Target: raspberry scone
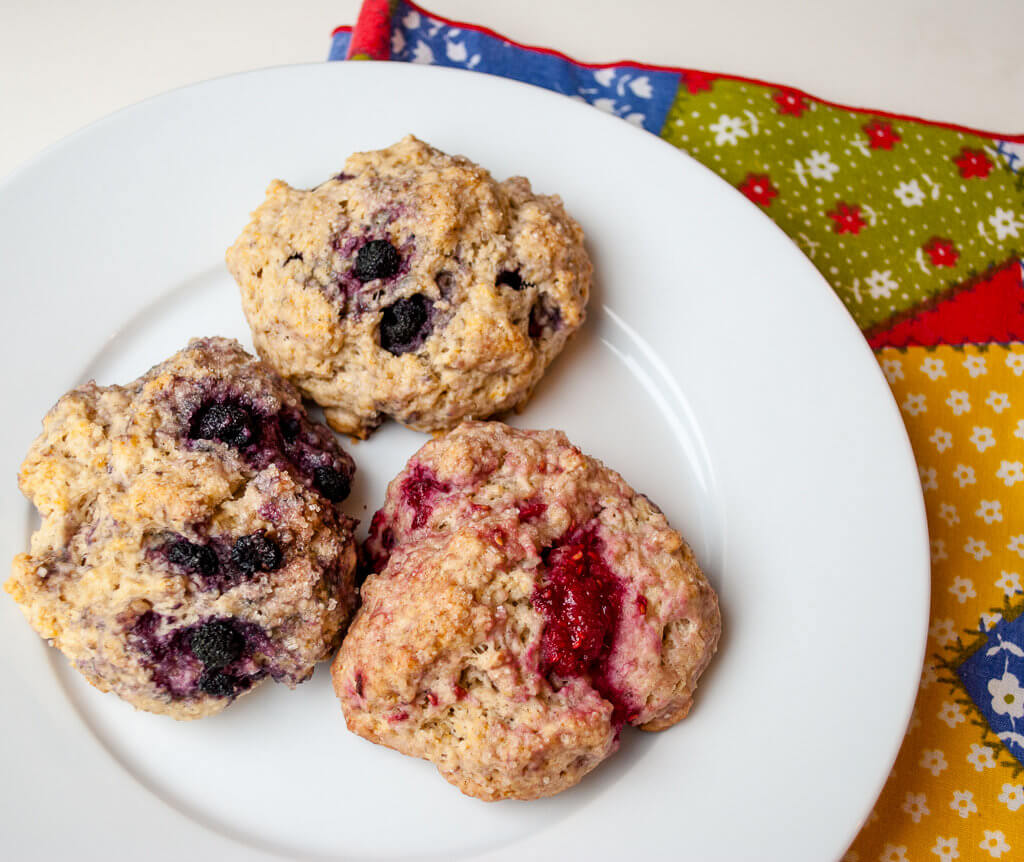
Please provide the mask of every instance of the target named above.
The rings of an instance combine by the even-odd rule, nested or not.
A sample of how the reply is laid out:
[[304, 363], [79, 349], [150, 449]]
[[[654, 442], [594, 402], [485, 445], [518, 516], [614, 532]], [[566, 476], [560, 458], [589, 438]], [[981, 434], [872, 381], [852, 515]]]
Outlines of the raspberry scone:
[[61, 650], [90, 683], [150, 712], [191, 720], [217, 712], [267, 677], [294, 687], [336, 648], [356, 605], [354, 524], [336, 505], [347, 495], [355, 466], [326, 427], [310, 422], [293, 387], [231, 340], [215, 338], [196, 341], [127, 386], [100, 387], [91, 382], [64, 395], [48, 414], [19, 474], [20, 487], [38, 509], [43, 524], [32, 537], [30, 553], [17, 555], [6, 587], [39, 635]]
[[524, 177], [496, 182], [487, 171], [463, 157], [448, 155], [410, 136], [385, 149], [351, 155], [342, 172], [308, 192], [274, 180], [251, 221], [226, 255], [228, 267], [239, 284], [243, 306], [259, 355], [323, 407], [328, 423], [338, 431], [364, 438], [388, 416], [422, 432], [449, 429], [465, 417], [483, 418], [524, 404], [547, 367], [584, 319], [592, 270], [579, 225], [568, 215], [558, 197], [535, 194]]
[[389, 486], [385, 505], [374, 517], [366, 549], [374, 571], [362, 587], [362, 605], [331, 670], [349, 729], [370, 740], [434, 762], [443, 776], [466, 794], [487, 800], [546, 797], [572, 786], [617, 748], [620, 729], [626, 724], [659, 731], [681, 720], [690, 708], [696, 683], [716, 649], [722, 625], [716, 596], [679, 533], [672, 529], [659, 509], [596, 459], [586, 456], [558, 431], [519, 431], [497, 422], [467, 422], [422, 447]]

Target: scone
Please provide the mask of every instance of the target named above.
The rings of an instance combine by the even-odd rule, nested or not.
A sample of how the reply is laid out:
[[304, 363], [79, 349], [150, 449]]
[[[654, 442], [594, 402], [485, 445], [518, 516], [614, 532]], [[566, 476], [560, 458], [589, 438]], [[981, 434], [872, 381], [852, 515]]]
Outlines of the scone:
[[364, 438], [388, 416], [422, 432], [448, 429], [465, 417], [483, 418], [524, 404], [546, 369], [584, 319], [592, 271], [579, 225], [567, 214], [559, 198], [535, 194], [522, 176], [497, 183], [487, 171], [461, 156], [449, 156], [410, 136], [387, 149], [351, 155], [342, 172], [308, 192], [274, 180], [251, 221], [226, 255], [228, 267], [239, 284], [243, 306], [259, 355], [323, 407], [327, 422], [338, 431]]
[[616, 749], [623, 724], [659, 731], [680, 721], [690, 709], [696, 683], [717, 648], [721, 624], [717, 598], [686, 544], [655, 505], [594, 458], [587, 457], [558, 431], [519, 431], [497, 422], [468, 422], [423, 446], [389, 487], [384, 507], [374, 517], [366, 548], [374, 569], [362, 588], [362, 606], [331, 669], [348, 728], [370, 740], [434, 762], [443, 776], [466, 794], [487, 800], [546, 797], [572, 786]]
[[293, 387], [229, 339], [200, 339], [127, 386], [100, 387], [91, 382], [65, 394], [44, 419], [43, 431], [30, 450], [18, 476], [20, 485], [43, 519], [27, 554], [17, 555], [6, 587], [39, 635], [61, 650], [90, 683], [148, 711], [187, 720], [216, 713], [266, 677], [294, 686], [312, 675], [314, 665], [336, 649], [356, 604], [354, 524], [335, 505], [347, 496], [354, 466], [327, 428], [310, 422]]

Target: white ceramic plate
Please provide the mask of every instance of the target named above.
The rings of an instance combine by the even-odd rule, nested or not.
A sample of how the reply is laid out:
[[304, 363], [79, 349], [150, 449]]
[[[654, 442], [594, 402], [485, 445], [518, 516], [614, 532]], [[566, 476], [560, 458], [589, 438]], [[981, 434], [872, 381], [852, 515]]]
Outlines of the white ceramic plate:
[[[0, 598], [0, 647], [5, 658], [0, 716], [0, 845], [6, 858], [252, 859], [270, 855], [324, 858], [646, 858], [823, 860], [841, 853], [867, 814], [898, 749], [913, 701], [924, 647], [928, 594], [927, 534], [916, 470], [897, 409], [865, 342], [816, 270], [762, 213], [709, 172], [653, 136], [558, 95], [496, 78], [435, 68], [357, 62], [280, 68], [187, 87], [118, 113], [59, 144], [0, 186], [0, 280], [4, 293], [2, 475], [3, 554], [23, 549], [34, 521], [12, 478], [45, 410], [68, 388], [93, 376], [102, 383], [128, 381], [199, 334], [249, 335], [221, 256], [274, 176], [308, 187], [338, 170], [349, 151], [385, 146], [407, 132], [486, 164], [497, 176], [526, 173], [539, 191], [558, 191], [586, 229], [598, 276], [589, 320], [514, 424], [559, 428], [655, 499], [690, 540], [721, 597], [725, 635], [688, 720], [661, 735], [624, 731], [621, 751], [573, 790], [546, 801], [486, 804], [460, 796], [428, 766], [348, 734], [325, 667], [296, 692], [268, 684], [215, 718], [189, 724], [141, 713], [90, 688], [32, 633], [9, 598]], [[391, 425], [352, 449], [360, 470], [348, 511], [368, 519], [390, 478], [425, 438]]]

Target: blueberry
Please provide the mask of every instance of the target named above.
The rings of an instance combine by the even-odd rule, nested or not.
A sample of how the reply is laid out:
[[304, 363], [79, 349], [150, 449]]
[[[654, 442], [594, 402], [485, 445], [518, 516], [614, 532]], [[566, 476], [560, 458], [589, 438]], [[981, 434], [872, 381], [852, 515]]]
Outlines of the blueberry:
[[250, 575], [260, 571], [273, 571], [281, 567], [282, 561], [282, 554], [275, 541], [258, 532], [239, 538], [235, 543], [231, 552], [231, 557], [236, 566], [245, 574]]
[[189, 572], [209, 576], [213, 575], [218, 571], [219, 565], [215, 552], [209, 547], [194, 543], [182, 538], [173, 542], [167, 549], [167, 558], [173, 564], [181, 566]]
[[235, 661], [243, 652], [246, 641], [227, 620], [214, 620], [201, 625], [192, 633], [189, 644], [194, 655], [208, 668], [219, 669]]
[[356, 256], [353, 271], [356, 278], [363, 283], [377, 279], [385, 279], [397, 273], [401, 264], [401, 257], [399, 253], [387, 240], [380, 239], [369, 241], [360, 248]]
[[204, 672], [200, 679], [199, 684], [200, 689], [205, 693], [215, 697], [230, 697], [234, 695], [236, 688], [236, 679], [215, 669]]
[[237, 403], [225, 403], [213, 403], [201, 408], [193, 418], [190, 436], [195, 439], [217, 440], [237, 448], [243, 448], [256, 440], [256, 427], [253, 417], [248, 409]]
[[498, 274], [495, 284], [499, 286], [503, 285], [508, 286], [515, 290], [521, 290], [524, 284], [522, 277], [516, 271], [505, 270]]
[[346, 498], [350, 491], [350, 479], [339, 471], [329, 466], [319, 466], [314, 469], [314, 483], [317, 489], [331, 502], [338, 502]]
[[279, 420], [279, 425], [283, 439], [287, 442], [293, 442], [298, 436], [301, 430], [301, 423], [296, 417], [289, 415], [284, 415]]
[[401, 298], [383, 310], [379, 328], [381, 347], [394, 355], [400, 355], [415, 349], [421, 344], [424, 337], [429, 314], [429, 305], [427, 299], [421, 294], [416, 294], [410, 297]]

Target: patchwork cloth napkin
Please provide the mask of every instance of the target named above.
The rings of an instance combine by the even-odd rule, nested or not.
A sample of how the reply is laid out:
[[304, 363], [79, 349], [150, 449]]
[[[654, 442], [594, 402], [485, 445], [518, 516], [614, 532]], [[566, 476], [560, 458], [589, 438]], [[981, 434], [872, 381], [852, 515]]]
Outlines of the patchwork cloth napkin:
[[668, 140], [734, 185], [797, 242], [839, 296], [868, 339], [900, 405], [919, 466], [932, 539], [933, 589], [928, 649], [916, 706], [898, 760], [871, 815], [844, 859], [861, 861], [1024, 859], [1024, 289], [1021, 254], [1024, 244], [1024, 135], [1002, 135], [830, 103], [799, 90], [740, 77], [633, 63], [587, 65], [553, 51], [519, 45], [485, 28], [449, 21], [404, 0], [365, 0], [357, 27], [334, 32], [330, 59], [388, 59], [469, 69], [537, 84], [584, 101]]

